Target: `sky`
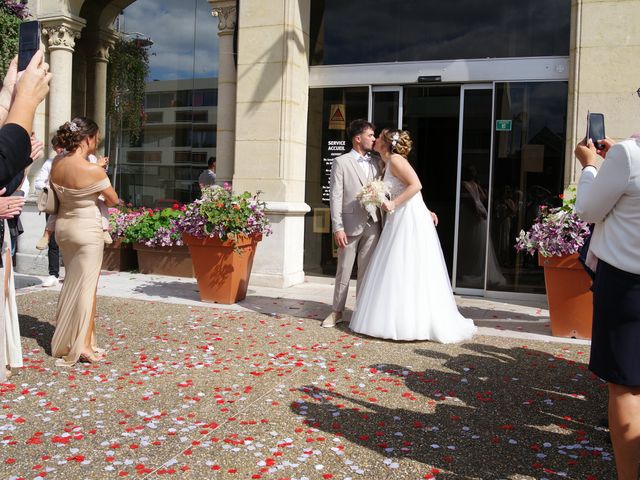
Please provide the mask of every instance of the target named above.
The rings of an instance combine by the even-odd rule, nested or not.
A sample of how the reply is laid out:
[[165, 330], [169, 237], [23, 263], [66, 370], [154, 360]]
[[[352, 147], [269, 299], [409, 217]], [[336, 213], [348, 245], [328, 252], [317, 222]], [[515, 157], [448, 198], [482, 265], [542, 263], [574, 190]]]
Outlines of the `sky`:
[[179, 1], [153, 0], [138, 0], [125, 9], [120, 21], [120, 30], [129, 33], [137, 32], [152, 39], [153, 43], [149, 50], [150, 70], [149, 80], [170, 80], [191, 78], [216, 77], [218, 70], [218, 34], [217, 19], [211, 16], [211, 5], [205, 0], [183, 0]]

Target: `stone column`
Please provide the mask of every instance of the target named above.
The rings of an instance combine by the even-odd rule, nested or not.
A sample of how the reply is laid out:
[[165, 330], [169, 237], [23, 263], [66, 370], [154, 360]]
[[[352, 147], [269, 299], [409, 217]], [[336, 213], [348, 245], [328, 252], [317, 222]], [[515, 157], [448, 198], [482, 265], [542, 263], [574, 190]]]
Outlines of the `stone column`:
[[305, 200], [306, 139], [309, 82], [309, 62], [308, 57], [310, 0], [244, 0], [240, 3], [239, 22], [236, 122], [236, 155], [234, 179], [234, 191], [263, 191], [274, 231], [273, 235], [263, 240], [256, 251], [251, 283], [284, 287], [304, 282], [303, 262], [305, 213], [310, 210]]
[[208, 0], [213, 7], [212, 15], [218, 18], [218, 42], [219, 60], [218, 83], [217, 122], [216, 141], [217, 183], [232, 182], [234, 171], [236, 110], [236, 68], [233, 53], [233, 35], [237, 20], [236, 0]]
[[640, 0], [620, 2], [613, 0], [571, 0], [571, 27], [569, 96], [567, 120], [567, 139], [565, 163], [565, 184], [574, 183], [580, 178], [581, 167], [573, 152], [576, 143], [583, 139], [586, 132], [587, 111], [605, 113], [606, 135], [618, 141], [638, 131], [638, 99], [635, 92], [640, 84], [640, 62], [640, 37], [637, 33], [637, 27], [640, 20]]
[[[91, 116], [98, 126], [103, 139], [106, 133], [106, 114], [107, 92], [107, 74], [109, 54], [110, 49], [114, 46], [115, 40], [115, 32], [111, 31], [101, 31], [98, 36], [97, 41], [93, 49], [93, 90], [91, 110]], [[104, 145], [99, 153], [103, 154]]]
[[47, 140], [51, 139], [60, 125], [71, 119], [72, 77], [73, 56], [76, 39], [80, 38], [80, 32], [84, 24], [78, 21], [67, 18], [57, 18], [44, 20], [42, 31], [47, 38], [49, 57], [50, 70], [53, 75], [50, 84], [48, 116], [49, 134]]

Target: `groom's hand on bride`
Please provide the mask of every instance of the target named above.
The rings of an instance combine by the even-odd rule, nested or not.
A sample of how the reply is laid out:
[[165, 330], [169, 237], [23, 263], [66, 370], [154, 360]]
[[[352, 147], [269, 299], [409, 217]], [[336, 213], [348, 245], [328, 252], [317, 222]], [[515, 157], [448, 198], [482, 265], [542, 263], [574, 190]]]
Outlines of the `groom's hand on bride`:
[[438, 217], [434, 212], [430, 212], [432, 220], [435, 226], [437, 227], [439, 222]]
[[335, 242], [339, 248], [343, 248], [347, 246], [347, 237], [344, 231], [338, 231], [334, 233]]

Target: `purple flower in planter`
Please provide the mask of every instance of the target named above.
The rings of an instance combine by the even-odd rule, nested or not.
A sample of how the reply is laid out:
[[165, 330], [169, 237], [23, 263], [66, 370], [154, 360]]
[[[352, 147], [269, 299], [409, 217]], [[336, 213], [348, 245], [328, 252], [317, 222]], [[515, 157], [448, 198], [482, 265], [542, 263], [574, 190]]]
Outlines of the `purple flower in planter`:
[[259, 200], [258, 194], [252, 196], [249, 192], [234, 194], [228, 184], [223, 187], [215, 186], [203, 189], [202, 198], [196, 200], [186, 206], [183, 217], [178, 220], [178, 227], [183, 232], [198, 238], [217, 238], [224, 240], [240, 235], [250, 236], [271, 234], [269, 222], [264, 211], [265, 203]]
[[589, 233], [588, 224], [580, 219], [573, 211], [573, 206], [570, 202], [562, 207], [549, 209], [545, 207], [541, 208], [540, 214], [528, 232], [522, 230], [517, 238], [516, 250], [524, 251], [533, 255], [537, 252], [546, 257], [553, 256], [563, 256], [577, 253], [584, 244], [585, 239]]

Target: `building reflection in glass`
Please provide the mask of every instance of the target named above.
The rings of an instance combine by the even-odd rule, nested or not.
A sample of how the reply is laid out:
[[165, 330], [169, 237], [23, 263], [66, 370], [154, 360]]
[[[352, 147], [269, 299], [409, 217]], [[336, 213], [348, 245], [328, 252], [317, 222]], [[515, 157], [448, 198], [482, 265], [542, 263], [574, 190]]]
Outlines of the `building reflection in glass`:
[[145, 125], [139, 138], [134, 141], [126, 130], [110, 132], [111, 144], [109, 154], [112, 159], [118, 158], [116, 185], [121, 198], [137, 206], [162, 207], [178, 202], [188, 202], [199, 196], [198, 176], [207, 165], [208, 158], [216, 156], [217, 83], [218, 53], [217, 22], [210, 15], [211, 5], [205, 0], [190, 0], [179, 2], [167, 2], [160, 0], [138, 0], [123, 11], [118, 21], [121, 32], [132, 32], [152, 38], [153, 44], [149, 49], [150, 73], [146, 88], [145, 103]]

